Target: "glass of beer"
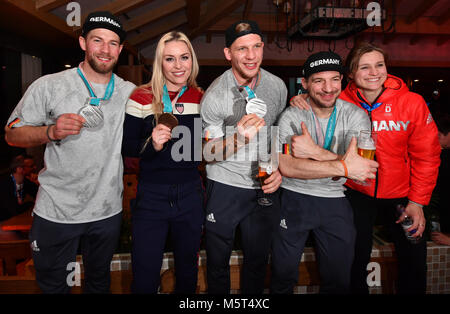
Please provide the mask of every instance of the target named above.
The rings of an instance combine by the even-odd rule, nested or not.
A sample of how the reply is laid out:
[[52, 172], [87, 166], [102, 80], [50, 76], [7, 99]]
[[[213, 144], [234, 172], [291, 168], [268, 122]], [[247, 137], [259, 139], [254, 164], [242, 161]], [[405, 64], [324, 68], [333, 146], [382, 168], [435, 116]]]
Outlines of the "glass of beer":
[[[260, 182], [261, 188], [264, 184], [264, 181], [271, 175], [273, 170], [272, 167], [272, 162], [270, 156], [271, 155], [263, 155], [258, 158], [258, 174], [257, 176]], [[270, 206], [274, 203], [263, 193], [263, 195], [258, 198], [257, 201], [259, 205], [264, 206]]]
[[369, 159], [373, 160], [375, 156], [377, 138], [377, 134], [374, 132], [366, 130], [362, 130], [359, 135], [358, 142], [358, 154], [363, 157]]

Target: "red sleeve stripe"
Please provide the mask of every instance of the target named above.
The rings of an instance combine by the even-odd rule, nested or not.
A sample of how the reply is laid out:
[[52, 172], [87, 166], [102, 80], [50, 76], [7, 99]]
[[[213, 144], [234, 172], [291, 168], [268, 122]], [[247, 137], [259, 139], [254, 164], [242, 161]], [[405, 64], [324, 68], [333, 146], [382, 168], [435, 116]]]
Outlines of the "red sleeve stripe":
[[13, 126], [21, 121], [19, 118], [17, 118], [15, 119], [7, 125], [9, 127], [7, 128], [12, 128]]

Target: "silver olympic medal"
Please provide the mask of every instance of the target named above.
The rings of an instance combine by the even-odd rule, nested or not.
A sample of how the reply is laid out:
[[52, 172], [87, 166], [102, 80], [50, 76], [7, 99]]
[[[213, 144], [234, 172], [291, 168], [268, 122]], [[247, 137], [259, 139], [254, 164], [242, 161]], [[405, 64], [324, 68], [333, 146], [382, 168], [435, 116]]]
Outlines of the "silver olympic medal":
[[249, 100], [247, 97], [247, 101], [246, 110], [247, 114], [252, 114], [252, 113], [256, 114], [259, 118], [263, 118], [266, 115], [267, 111], [267, 106], [264, 101], [258, 98], [253, 98]]
[[83, 117], [86, 121], [83, 125], [87, 128], [94, 128], [99, 126], [103, 124], [104, 118], [103, 114], [101, 110], [98, 106], [90, 105], [89, 105], [82, 107], [78, 114]]

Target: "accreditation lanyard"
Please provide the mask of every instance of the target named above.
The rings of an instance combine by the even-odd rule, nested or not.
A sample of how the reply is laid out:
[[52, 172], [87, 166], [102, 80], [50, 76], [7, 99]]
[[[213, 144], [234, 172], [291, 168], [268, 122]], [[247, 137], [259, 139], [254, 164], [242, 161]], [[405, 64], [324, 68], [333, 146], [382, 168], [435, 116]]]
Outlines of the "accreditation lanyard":
[[110, 99], [112, 95], [113, 94], [115, 81], [114, 80], [114, 75], [112, 72], [111, 78], [106, 88], [105, 93], [103, 98], [100, 98], [96, 96], [92, 87], [80, 68], [78, 66], [77, 71], [78, 73], [85, 84], [90, 94], [89, 105], [99, 106], [101, 100], [106, 101]]
[[163, 88], [163, 97], [162, 99], [164, 107], [163, 110], [165, 112], [172, 113], [173, 111], [173, 106], [176, 102], [183, 94], [187, 89], [187, 86], [183, 86], [179, 93], [177, 95], [173, 100], [173, 102], [170, 98], [168, 90], [166, 84], [165, 84]]
[[[315, 128], [317, 140], [317, 144], [327, 150], [330, 150], [333, 137], [335, 131], [336, 121], [336, 106], [335, 106], [331, 115], [328, 121], [325, 136], [324, 135], [320, 123], [314, 113], [312, 109], [311, 110], [312, 117], [315, 123]], [[308, 97], [308, 101], [309, 103], [309, 99]]]
[[255, 98], [256, 98], [256, 96], [253, 90], [254, 89], [255, 89], [257, 83], [259, 78], [259, 73], [258, 71], [256, 78], [253, 78], [251, 84], [249, 84], [253, 87], [251, 88], [247, 85], [242, 85], [239, 87], [245, 88], [246, 91], [248, 96], [248, 100]]
[[[358, 89], [357, 94], [358, 97], [361, 101], [359, 103], [364, 109], [368, 111], [369, 114], [374, 110], [381, 106], [383, 102], [379, 102], [371, 104], [366, 103], [364, 97], [363, 98]], [[385, 89], [384, 87], [383, 90], [380, 94], [375, 100], [377, 100], [384, 91]]]
[[377, 108], [382, 105], [382, 102], [372, 104], [372, 106], [371, 106], [364, 102], [359, 102], [361, 106], [369, 112], [369, 113]]
[[22, 188], [18, 188], [18, 185], [15, 179], [14, 175], [11, 174], [11, 178], [12, 178], [14, 184], [14, 188], [15, 194], [17, 198], [19, 204], [22, 204], [23, 198], [23, 186], [22, 184]]

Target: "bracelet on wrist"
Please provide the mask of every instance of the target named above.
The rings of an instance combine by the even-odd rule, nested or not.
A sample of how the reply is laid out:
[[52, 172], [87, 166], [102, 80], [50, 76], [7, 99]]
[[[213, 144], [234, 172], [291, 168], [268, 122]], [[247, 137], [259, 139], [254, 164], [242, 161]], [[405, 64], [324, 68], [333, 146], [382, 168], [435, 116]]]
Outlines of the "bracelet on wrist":
[[345, 171], [344, 177], [347, 177], [348, 175], [348, 169], [344, 161], [345, 160], [339, 160], [342, 164], [344, 168], [344, 173]]
[[421, 208], [423, 208], [423, 205], [410, 200], [408, 200], [410, 204], [411, 203], [414, 204], [420, 207]]
[[49, 140], [57, 145], [60, 145], [61, 141], [62, 140], [57, 139], [54, 139], [50, 137], [49, 133], [50, 127], [54, 126], [53, 123], [51, 126], [50, 124], [47, 128], [46, 133], [47, 137]]

